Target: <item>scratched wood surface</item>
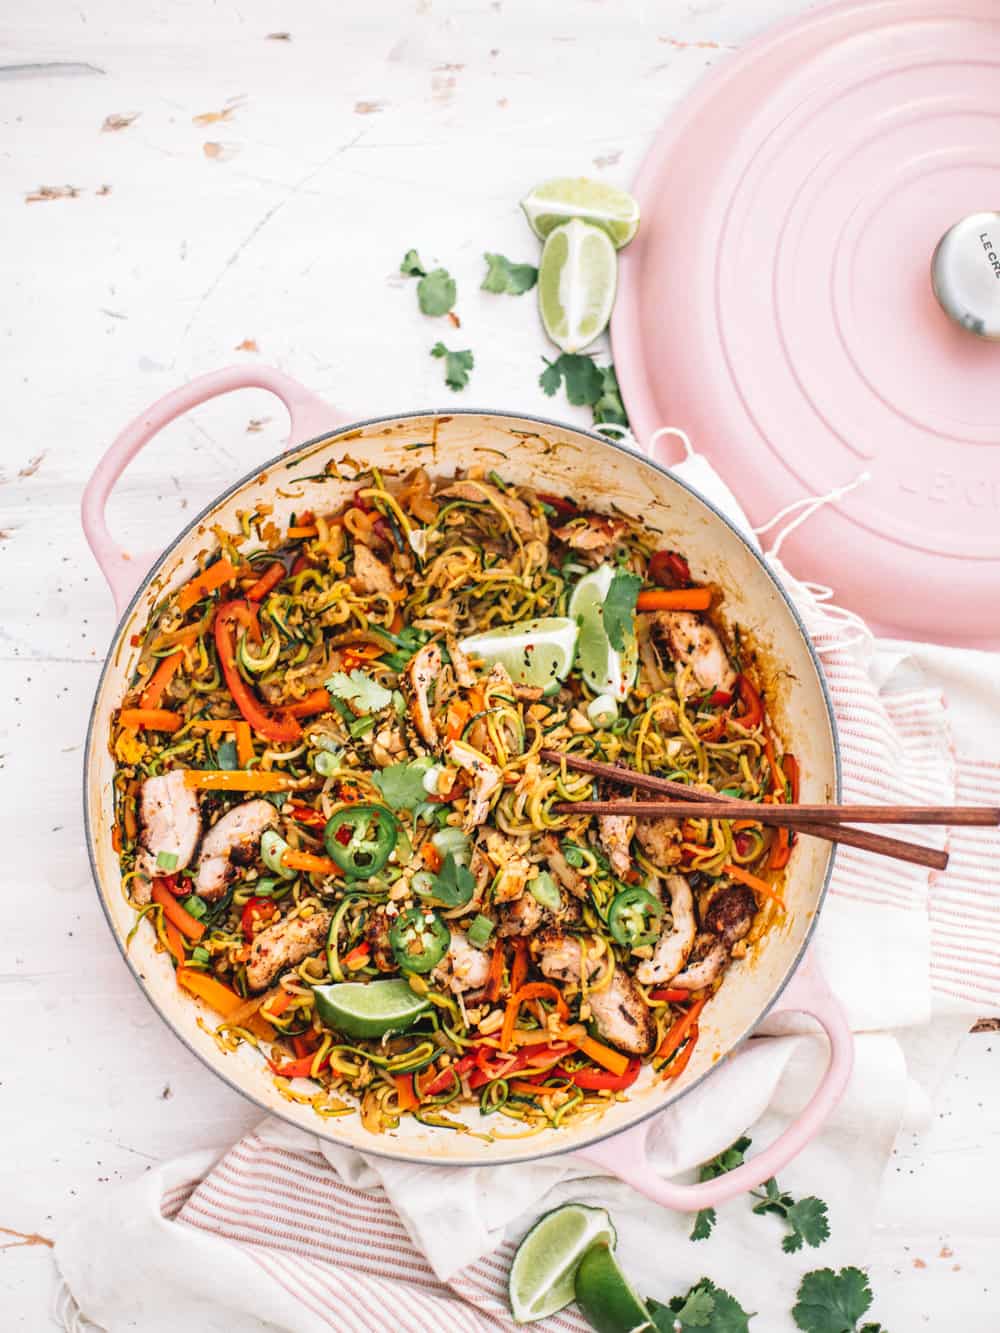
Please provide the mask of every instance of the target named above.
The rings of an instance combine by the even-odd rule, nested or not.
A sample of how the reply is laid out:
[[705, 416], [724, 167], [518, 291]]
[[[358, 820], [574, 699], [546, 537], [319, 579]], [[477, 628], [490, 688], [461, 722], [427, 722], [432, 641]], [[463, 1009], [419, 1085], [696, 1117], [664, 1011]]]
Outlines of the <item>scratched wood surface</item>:
[[[80, 488], [115, 432], [143, 406], [192, 375], [249, 358], [276, 364], [358, 416], [449, 403], [511, 407], [585, 421], [586, 411], [546, 399], [536, 383], [545, 346], [531, 300], [480, 294], [484, 249], [534, 262], [537, 249], [515, 205], [528, 186], [553, 174], [589, 173], [626, 185], [664, 115], [710, 66], [774, 18], [804, 7], [795, 0], [720, 0], [694, 4], [580, 0], [529, 6], [506, 0], [376, 0], [338, 5], [55, 0], [0, 16], [3, 393], [0, 494], [0, 776], [5, 920], [0, 942], [7, 1057], [0, 1069], [0, 1282], [4, 1328], [44, 1328], [55, 1277], [45, 1239], [78, 1198], [131, 1177], [159, 1158], [235, 1138], [256, 1113], [208, 1075], [167, 1032], [125, 972], [96, 904], [84, 850], [80, 802], [82, 742], [99, 664], [113, 625], [110, 599], [79, 531]], [[896, 1333], [921, 1327], [996, 1329], [988, 1291], [995, 1275], [995, 1181], [1000, 1152], [1000, 1117], [988, 1083], [993, 1035], [966, 1036], [927, 1133], [899, 1144], [883, 1190], [872, 1269], [879, 1314]], [[286, 427], [277, 401], [249, 391], [175, 424], [128, 470], [109, 507], [113, 528], [128, 549], [154, 546], [236, 476], [280, 449]], [[448, 266], [459, 280], [460, 331], [423, 320], [397, 264], [409, 246]], [[438, 337], [477, 356], [470, 388], [454, 401], [429, 350]]]

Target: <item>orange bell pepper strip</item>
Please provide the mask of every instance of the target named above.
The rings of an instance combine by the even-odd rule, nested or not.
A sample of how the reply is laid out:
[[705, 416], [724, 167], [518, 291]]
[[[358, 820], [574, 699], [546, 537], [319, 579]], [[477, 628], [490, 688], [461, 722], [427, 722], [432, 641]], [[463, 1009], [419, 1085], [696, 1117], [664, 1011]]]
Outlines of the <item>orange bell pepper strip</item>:
[[629, 1064], [629, 1058], [623, 1054], [603, 1044], [588, 1036], [573, 1039], [573, 1045], [593, 1061], [615, 1075], [620, 1076], [626, 1072]]
[[312, 874], [333, 875], [341, 875], [342, 871], [332, 859], [327, 857], [292, 849], [288, 849], [282, 856], [282, 864], [289, 868]]
[[655, 1058], [660, 1061], [666, 1060], [679, 1048], [695, 1026], [702, 1010], [707, 1002], [706, 998], [693, 1002], [684, 1013], [678, 1018], [667, 1032], [655, 1054]]
[[180, 588], [177, 597], [178, 608], [183, 612], [188, 610], [204, 597], [227, 583], [234, 581], [241, 572], [226, 559], [220, 559]]
[[269, 999], [263, 1002], [259, 1011], [264, 1018], [280, 1018], [287, 1008], [292, 1004], [296, 997], [289, 991], [282, 989]]
[[564, 1022], [568, 1017], [568, 1007], [564, 998], [556, 986], [548, 982], [535, 982], [522, 986], [512, 994], [507, 1004], [500, 1036], [500, 1049], [507, 1052], [511, 1047], [517, 1017], [521, 1006], [526, 1000], [544, 998], [552, 1000], [555, 1004], [560, 1017]]
[[460, 738], [472, 711], [469, 703], [463, 700], [457, 700], [448, 706], [446, 717], [445, 743], [449, 743]]
[[158, 731], [172, 733], [178, 730], [182, 724], [182, 718], [177, 712], [161, 709], [135, 708], [137, 709], [122, 709], [119, 715], [120, 725], [138, 730]]
[[[241, 996], [210, 975], [191, 968], [182, 967], [177, 970], [176, 977], [179, 986], [201, 1000], [225, 1019], [232, 1021], [239, 1010], [246, 1010], [247, 1002]], [[254, 1013], [243, 1023], [239, 1023], [260, 1038], [266, 1040], [273, 1039], [274, 1031], [259, 1013]]]
[[413, 1076], [408, 1074], [392, 1076], [396, 1090], [398, 1110], [403, 1113], [413, 1110], [421, 1104], [415, 1092]]
[[295, 540], [311, 538], [318, 535], [318, 528], [314, 525], [299, 524], [290, 526], [287, 530], [286, 535], [289, 540]]
[[706, 587], [693, 587], [695, 588], [672, 589], [658, 588], [641, 590], [637, 597], [636, 610], [640, 612], [663, 610], [703, 611], [708, 609], [711, 603], [712, 593], [711, 589]]
[[142, 710], [159, 710], [163, 695], [173, 676], [182, 664], [184, 657], [184, 650], [179, 650], [160, 660], [156, 668], [150, 677], [140, 697], [140, 706]]
[[282, 773], [270, 771], [246, 771], [238, 770], [185, 770], [185, 785], [196, 789], [241, 792], [271, 792], [297, 789], [299, 780]]
[[784, 908], [784, 901], [780, 892], [770, 883], [736, 865], [727, 864], [722, 867], [722, 873], [752, 889], [756, 893], [766, 898], [770, 898]]
[[205, 925], [185, 910], [178, 900], [158, 879], [153, 879], [151, 887], [151, 899], [162, 908], [165, 921], [173, 924], [181, 934], [196, 942], [200, 941], [205, 933]]
[[262, 601], [268, 594], [285, 576], [285, 567], [279, 560], [270, 565], [266, 571], [252, 584], [245, 594], [248, 601], [253, 602]]
[[318, 687], [305, 695], [302, 699], [294, 701], [284, 707], [283, 712], [293, 718], [305, 718], [327, 711], [331, 708], [330, 694], [324, 687]]
[[216, 612], [214, 623], [214, 633], [218, 658], [227, 687], [242, 716], [259, 734], [274, 742], [293, 742], [301, 738], [301, 729], [294, 717], [272, 713], [261, 704], [239, 673], [236, 663], [235, 624], [247, 625], [251, 619], [256, 623], [256, 617], [249, 603], [238, 601], [231, 601], [220, 605]]
[[169, 950], [176, 961], [177, 967], [184, 968], [186, 961], [186, 956], [182, 934], [176, 925], [169, 919], [164, 919], [164, 931], [167, 941]]

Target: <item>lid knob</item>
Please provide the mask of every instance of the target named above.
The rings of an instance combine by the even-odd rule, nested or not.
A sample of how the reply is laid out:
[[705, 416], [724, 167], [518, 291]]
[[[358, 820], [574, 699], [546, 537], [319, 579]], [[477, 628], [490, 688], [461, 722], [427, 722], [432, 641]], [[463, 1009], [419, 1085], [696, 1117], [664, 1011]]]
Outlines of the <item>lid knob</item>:
[[984, 339], [1000, 340], [1000, 212], [991, 211], [971, 214], [960, 220], [943, 235], [934, 252], [931, 264], [931, 276], [934, 293], [943, 310], [959, 326]]

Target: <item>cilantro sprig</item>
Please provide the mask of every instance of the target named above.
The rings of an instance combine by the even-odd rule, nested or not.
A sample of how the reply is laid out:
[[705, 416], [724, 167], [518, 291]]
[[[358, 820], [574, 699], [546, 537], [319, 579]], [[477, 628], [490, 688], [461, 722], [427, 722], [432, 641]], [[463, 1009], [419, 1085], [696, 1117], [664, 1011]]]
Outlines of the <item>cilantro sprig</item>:
[[791, 1312], [796, 1324], [805, 1333], [888, 1333], [880, 1323], [870, 1321], [858, 1329], [858, 1322], [868, 1311], [874, 1299], [867, 1275], [857, 1267], [845, 1267], [836, 1272], [829, 1268], [811, 1271], [804, 1276], [798, 1290], [797, 1301]]
[[702, 1278], [685, 1295], [671, 1299], [667, 1305], [651, 1300], [646, 1303], [655, 1327], [661, 1333], [677, 1333], [678, 1329], [697, 1329], [705, 1333], [748, 1333], [749, 1321], [752, 1317], [730, 1293], [718, 1287], [707, 1278]]
[[457, 287], [455, 281], [447, 270], [441, 267], [428, 271], [424, 267], [416, 250], [410, 249], [404, 256], [400, 266], [400, 272], [405, 276], [418, 278], [417, 293], [419, 308], [423, 314], [436, 317], [445, 315], [454, 307], [457, 296]]
[[414, 810], [425, 798], [424, 778], [432, 761], [426, 760], [419, 760], [415, 762], [392, 764], [375, 772], [372, 779], [380, 791], [386, 804], [393, 810]]
[[325, 682], [327, 690], [335, 698], [343, 700], [351, 705], [355, 714], [366, 715], [378, 712], [392, 702], [392, 692], [358, 669], [354, 669], [349, 675], [342, 672], [334, 672]]
[[[699, 1182], [703, 1183], [717, 1178], [744, 1164], [746, 1152], [752, 1141], [749, 1137], [743, 1136], [700, 1168]], [[689, 1238], [694, 1241], [706, 1239], [710, 1236], [717, 1219], [716, 1209], [712, 1208], [701, 1209], [696, 1215]]]
[[474, 365], [474, 357], [472, 351], [468, 349], [457, 351], [450, 350], [439, 340], [431, 350], [432, 357], [445, 359], [445, 384], [454, 391], [459, 391], [467, 385], [470, 373]]
[[626, 635], [634, 635], [634, 620], [638, 595], [642, 585], [642, 578], [621, 569], [614, 574], [604, 601], [602, 615], [604, 630], [613, 649], [620, 653], [625, 651]]
[[537, 281], [538, 269], [530, 264], [515, 264], [503, 255], [488, 252], [483, 255], [489, 267], [481, 285], [482, 290], [498, 294], [520, 295], [534, 287]]
[[800, 1250], [804, 1243], [816, 1248], [830, 1236], [827, 1204], [815, 1196], [809, 1196], [797, 1201], [789, 1194], [781, 1190], [773, 1177], [765, 1182], [764, 1193], [752, 1190], [752, 1196], [760, 1201], [752, 1208], [755, 1215], [773, 1214], [781, 1218], [790, 1229], [782, 1241], [782, 1250], [787, 1253], [794, 1253]]
[[547, 396], [554, 396], [562, 383], [565, 387], [568, 402], [577, 406], [591, 406], [594, 425], [610, 424], [628, 427], [628, 421], [613, 364], [600, 368], [591, 356], [577, 353], [563, 353], [553, 361], [543, 358], [546, 366], [539, 379], [540, 387]]

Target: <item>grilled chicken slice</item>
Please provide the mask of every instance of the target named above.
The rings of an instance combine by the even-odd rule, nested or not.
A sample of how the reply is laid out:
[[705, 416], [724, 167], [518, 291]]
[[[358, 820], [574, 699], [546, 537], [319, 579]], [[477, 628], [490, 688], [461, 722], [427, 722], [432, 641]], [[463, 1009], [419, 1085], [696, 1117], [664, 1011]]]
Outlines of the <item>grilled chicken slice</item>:
[[462, 931], [452, 930], [449, 948], [443, 960], [433, 971], [431, 976], [438, 984], [447, 986], [454, 994], [482, 988], [487, 982], [490, 963], [490, 953], [475, 947], [469, 943], [466, 935]]
[[729, 948], [726, 943], [713, 936], [700, 936], [696, 943], [696, 951], [707, 945], [707, 951], [701, 957], [671, 979], [671, 987], [687, 990], [698, 990], [710, 985], [719, 977], [729, 959]]
[[413, 657], [405, 670], [404, 681], [409, 697], [409, 704], [415, 727], [422, 740], [429, 746], [436, 747], [439, 739], [438, 734], [430, 709], [428, 691], [440, 672], [442, 664], [441, 652], [436, 644], [430, 643], [423, 646]]
[[460, 647], [457, 638], [452, 634], [446, 634], [446, 644], [456, 682], [462, 688], [472, 687], [476, 682], [476, 676], [470, 665], [468, 657]]
[[555, 836], [550, 834], [545, 836], [540, 843], [550, 870], [560, 887], [579, 898], [584, 898], [587, 892], [586, 881], [567, 861]]
[[241, 804], [230, 810], [209, 829], [202, 843], [194, 890], [199, 896], [211, 900], [219, 898], [236, 875], [237, 867], [251, 864], [255, 858], [263, 831], [278, 824], [278, 815], [274, 806], [266, 800], [256, 799]]
[[[196, 793], [186, 785], [184, 769], [174, 769], [167, 773], [146, 779], [141, 786], [139, 806], [140, 850], [137, 860], [138, 875], [134, 881], [133, 896], [138, 903], [150, 902], [149, 879], [175, 873], [186, 868], [193, 858], [201, 833], [201, 819]], [[170, 860], [170, 869], [156, 865], [160, 853]]]
[[681, 854], [676, 834], [680, 822], [670, 817], [655, 818], [637, 820], [636, 837], [640, 845], [651, 861], [660, 869], [677, 863]]
[[724, 942], [730, 945], [744, 938], [750, 931], [757, 909], [756, 901], [751, 888], [741, 885], [734, 885], [722, 889], [713, 896], [703, 915], [706, 930], [722, 938]]
[[465, 832], [470, 832], [483, 823], [489, 813], [491, 797], [502, 782], [502, 772], [498, 767], [489, 762], [481, 752], [460, 740], [449, 741], [445, 749], [446, 757], [451, 764], [472, 774], [472, 782], [467, 801], [464, 825]]
[[602, 515], [588, 514], [572, 520], [561, 527], [553, 529], [553, 535], [572, 549], [592, 558], [599, 562], [609, 555], [620, 542], [628, 527], [623, 521]]
[[500, 919], [497, 926], [497, 934], [501, 937], [529, 936], [542, 927], [565, 926], [578, 922], [582, 915], [579, 902], [562, 892], [560, 906], [556, 909], [550, 909], [542, 906], [531, 892], [527, 891], [516, 899], [500, 905], [499, 911]]
[[[616, 971], [609, 986], [598, 992], [587, 991], [587, 1000], [599, 1032], [606, 1041], [629, 1054], [646, 1055], [652, 1051], [656, 1038], [655, 1022], [635, 982], [626, 973]], [[582, 969], [580, 943], [577, 938], [554, 931], [546, 933], [537, 940], [536, 951], [539, 966], [544, 975], [557, 980], [579, 984]], [[588, 979], [594, 977], [600, 969], [600, 963], [588, 957]]]
[[362, 595], [392, 594], [398, 589], [390, 568], [381, 561], [364, 545], [359, 542], [354, 545], [354, 557], [353, 572], [349, 580], [352, 588]]
[[300, 962], [311, 954], [318, 951], [325, 943], [332, 917], [328, 911], [318, 911], [309, 916], [280, 920], [261, 931], [255, 936], [250, 947], [250, 957], [246, 967], [247, 984], [255, 992], [265, 989], [281, 971]]
[[637, 821], [632, 815], [602, 815], [598, 817], [598, 830], [601, 843], [608, 856], [613, 871], [620, 878], [626, 875], [631, 867], [631, 841], [636, 832]]
[[717, 631], [699, 615], [684, 611], [660, 611], [649, 614], [648, 620], [651, 637], [659, 652], [680, 667], [690, 667], [687, 688], [688, 695], [699, 694], [707, 690], [730, 690], [735, 683], [737, 674], [730, 663]]
[[644, 985], [661, 985], [671, 980], [684, 966], [694, 944], [696, 929], [693, 895], [687, 879], [680, 875], [671, 875], [666, 878], [666, 885], [670, 895], [670, 909], [672, 924], [662, 932], [655, 946], [652, 958], [641, 963], [636, 970], [637, 980]]
[[455, 482], [437, 493], [435, 499], [446, 502], [450, 499], [490, 504], [505, 514], [520, 537], [526, 539], [544, 536], [545, 530], [543, 518], [536, 524], [527, 505], [521, 500], [508, 492], [501, 492], [495, 485], [482, 481], [469, 479]]

